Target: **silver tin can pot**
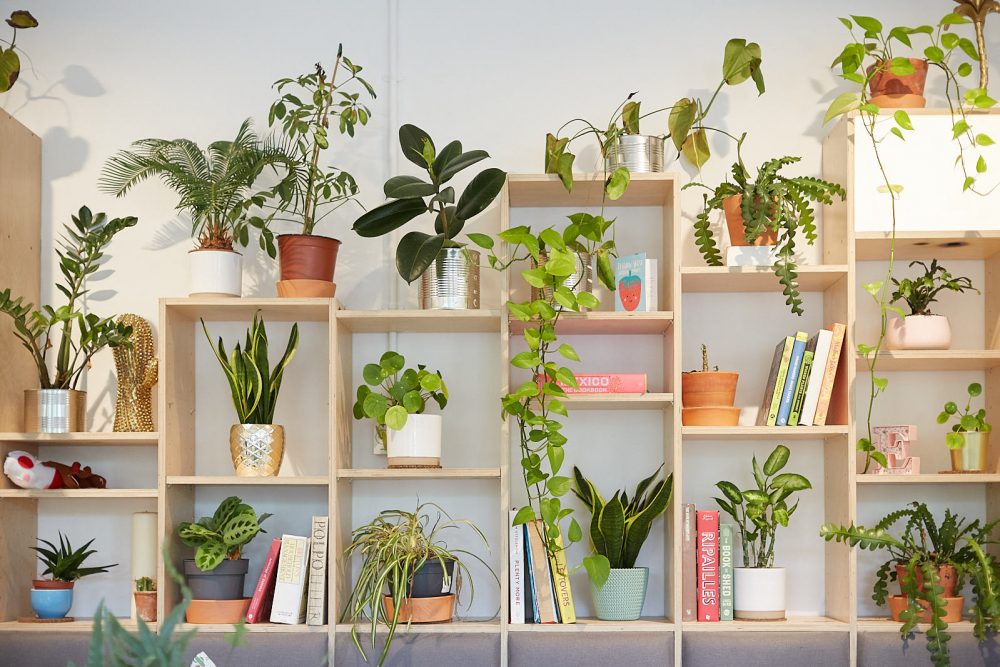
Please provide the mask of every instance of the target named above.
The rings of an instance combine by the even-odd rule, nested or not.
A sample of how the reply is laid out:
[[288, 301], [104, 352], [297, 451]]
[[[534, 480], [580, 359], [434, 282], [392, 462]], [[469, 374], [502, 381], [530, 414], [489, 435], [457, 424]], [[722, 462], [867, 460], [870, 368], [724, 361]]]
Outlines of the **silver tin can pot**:
[[[576, 257], [576, 270], [561, 283], [568, 288], [575, 294], [583, 292], [591, 292], [593, 288], [593, 274], [592, 257], [590, 253], [578, 253]], [[537, 288], [531, 287], [531, 297], [532, 301], [540, 299], [550, 301], [552, 297], [552, 287]], [[548, 260], [545, 253], [540, 253], [540, 258], [543, 263]], [[535, 267], [536, 263], [532, 260], [531, 265]], [[581, 307], [581, 311], [586, 309]]]
[[86, 405], [86, 392], [76, 390], [58, 389], [39, 389], [37, 390], [25, 390], [25, 400], [24, 411], [26, 432], [49, 433], [58, 433], [81, 432], [85, 430]]
[[455, 310], [480, 308], [480, 255], [478, 251], [465, 248], [443, 248], [427, 270], [421, 277], [419, 288], [420, 308], [425, 309], [438, 309]]
[[618, 168], [624, 166], [632, 173], [643, 173], [662, 172], [664, 168], [664, 139], [658, 136], [636, 135], [622, 135], [608, 149], [605, 159], [607, 172], [613, 172]]

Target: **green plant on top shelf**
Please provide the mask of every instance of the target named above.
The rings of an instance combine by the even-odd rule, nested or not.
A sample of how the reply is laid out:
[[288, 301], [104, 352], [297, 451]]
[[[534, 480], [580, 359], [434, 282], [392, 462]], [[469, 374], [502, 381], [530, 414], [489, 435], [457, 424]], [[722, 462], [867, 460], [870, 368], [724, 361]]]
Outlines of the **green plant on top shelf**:
[[157, 590], [155, 580], [148, 576], [144, 576], [135, 580], [135, 592], [154, 592]]
[[747, 568], [772, 568], [774, 562], [775, 540], [778, 527], [786, 527], [799, 504], [798, 500], [790, 507], [787, 502], [793, 494], [812, 488], [811, 483], [802, 474], [788, 473], [777, 474], [786, 466], [791, 451], [784, 445], [778, 445], [767, 458], [761, 468], [754, 455], [751, 461], [756, 488], [742, 490], [733, 482], [721, 481], [715, 485], [723, 492], [725, 499], [715, 497], [717, 504], [736, 521], [742, 545], [743, 566]]
[[225, 560], [237, 560], [241, 558], [243, 549], [259, 533], [264, 532], [260, 526], [272, 514], [266, 513], [258, 515], [254, 509], [235, 496], [230, 496], [221, 502], [213, 516], [200, 518], [197, 522], [182, 522], [178, 524], [177, 535], [186, 546], [196, 547], [195, 562], [200, 571], [210, 571], [216, 568]]
[[223, 340], [219, 337], [217, 346], [213, 344], [205, 322], [201, 320], [204, 332], [227, 378], [230, 387], [234, 407], [241, 424], [272, 424], [278, 395], [282, 384], [284, 370], [295, 355], [298, 342], [298, 323], [293, 324], [285, 351], [278, 364], [271, 368], [268, 353], [268, 341], [265, 324], [258, 310], [247, 333], [244, 348], [238, 342], [231, 353], [227, 353]]
[[[0, 93], [8, 92], [17, 80], [20, 74], [21, 65], [18, 53], [21, 49], [16, 47], [17, 31], [21, 29], [30, 29], [38, 26], [38, 22], [27, 10], [16, 10], [11, 13], [10, 17], [6, 19], [6, 23], [14, 30], [10, 40], [0, 40]], [[2, 45], [6, 43], [6, 49]]]
[[[604, 130], [583, 118], [575, 118], [562, 125], [555, 134], [546, 134], [545, 161], [545, 173], [558, 175], [567, 191], [571, 191], [573, 184], [573, 167], [576, 155], [569, 150], [571, 144], [582, 137], [592, 136], [596, 139], [602, 157], [608, 157], [622, 136], [640, 134], [640, 120], [668, 110], [665, 139], [670, 139], [679, 153], [691, 164], [699, 169], [711, 157], [707, 131], [723, 131], [703, 125], [723, 86], [736, 86], [752, 78], [760, 95], [765, 91], [761, 68], [761, 49], [757, 43], [738, 38], [729, 40], [725, 48], [721, 80], [706, 104], [696, 97], [683, 97], [671, 106], [644, 113], [640, 111], [640, 102], [632, 99], [637, 93], [633, 92], [616, 108]], [[581, 127], [569, 136], [560, 136], [564, 130], [573, 125]], [[622, 167], [616, 171], [618, 181], [622, 178], [619, 172], [629, 173]]]
[[662, 464], [653, 474], [638, 483], [630, 499], [624, 490], [617, 490], [607, 502], [591, 481], [587, 479], [577, 467], [573, 468], [575, 484], [573, 492], [587, 508], [591, 515], [590, 536], [594, 554], [585, 558], [583, 563], [593, 584], [599, 589], [604, 586], [611, 569], [634, 568], [639, 553], [649, 534], [653, 521], [665, 512], [672, 498], [673, 484], [673, 473], [653, 484], [662, 469]]
[[81, 547], [75, 549], [66, 537], [60, 532], [58, 546], [47, 540], [37, 538], [44, 546], [29, 547], [36, 552], [39, 560], [44, 567], [41, 577], [49, 576], [52, 581], [63, 582], [74, 582], [79, 579], [90, 575], [106, 573], [110, 569], [118, 564], [99, 566], [84, 567], [85, 561], [97, 551], [90, 548], [93, 538]]
[[448, 391], [440, 372], [429, 372], [424, 365], [405, 369], [405, 358], [396, 352], [387, 350], [377, 363], [366, 364], [363, 369], [364, 384], [358, 386], [353, 412], [354, 418], [358, 420], [369, 418], [375, 420], [377, 433], [383, 445], [387, 444], [385, 427], [398, 431], [406, 425], [409, 415], [424, 413], [428, 400], [434, 400], [441, 410], [447, 406]]
[[992, 431], [992, 427], [986, 420], [986, 411], [983, 407], [974, 413], [971, 408], [972, 399], [981, 395], [983, 390], [982, 385], [978, 383], [970, 383], [967, 389], [968, 399], [965, 407], [961, 412], [955, 402], [950, 401], [945, 404], [942, 411], [937, 417], [937, 424], [945, 424], [952, 419], [956, 419], [957, 423], [953, 424], [950, 432], [946, 434], [946, 444], [949, 449], [961, 449], [965, 444], [965, 433], [975, 432], [988, 433]]
[[[57, 307], [45, 305], [37, 309], [21, 297], [12, 298], [10, 288], [0, 291], [0, 311], [13, 319], [15, 335], [32, 356], [42, 389], [75, 389], [85, 369], [89, 367], [92, 357], [106, 347], [131, 346], [132, 327], [115, 321], [114, 317], [103, 318], [91, 312], [84, 313], [82, 301], [89, 292], [87, 281], [102, 267], [105, 249], [117, 233], [136, 224], [137, 217], [108, 219], [105, 213], [93, 214], [85, 205], [66, 227], [57, 253], [59, 269], [65, 281], [55, 286], [67, 300], [65, 305]], [[54, 372], [49, 367], [49, 349], [56, 349]]]
[[761, 240], [777, 246], [774, 272], [783, 288], [786, 303], [794, 314], [803, 315], [802, 301], [798, 287], [795, 256], [797, 239], [800, 231], [809, 245], [813, 245], [817, 237], [814, 203], [832, 204], [835, 196], [847, 197], [843, 186], [814, 177], [802, 176], [787, 177], [781, 174], [780, 169], [800, 161], [799, 157], [788, 156], [772, 159], [762, 163], [753, 179], [740, 155], [745, 134], [737, 140], [737, 160], [731, 167], [732, 181], [728, 179], [713, 189], [700, 182], [691, 183], [683, 187], [703, 187], [712, 193], [703, 195], [703, 210], [697, 215], [695, 223], [695, 242], [705, 261], [712, 266], [723, 266], [723, 260], [711, 229], [710, 214], [723, 210], [725, 201], [732, 197], [739, 197], [738, 212], [727, 212], [727, 216], [739, 217], [741, 224], [730, 224], [730, 235], [738, 227], [741, 238], [731, 238], [732, 245], [752, 245]]
[[[918, 265], [924, 269], [924, 274], [914, 279], [906, 278], [900, 280], [892, 277], [891, 282], [895, 287], [890, 302], [905, 301], [909, 307], [912, 315], [931, 315], [930, 304], [935, 302], [938, 294], [946, 290], [958, 293], [969, 291], [979, 292], [973, 285], [969, 278], [954, 276], [949, 272], [934, 259], [929, 266], [925, 262], [917, 260], [910, 262], [909, 267]], [[900, 317], [904, 317], [906, 313], [899, 313]]]
[[[902, 594], [893, 598], [905, 598], [905, 607], [899, 615], [901, 639], [906, 640], [919, 623], [929, 622], [926, 635], [932, 663], [939, 667], [950, 665], [948, 624], [945, 620], [946, 595], [945, 586], [954, 589], [952, 596], [958, 596], [967, 577], [972, 581], [974, 634], [980, 641], [1000, 628], [1000, 599], [996, 588], [1000, 566], [994, 556], [986, 552], [988, 545], [997, 544], [992, 535], [999, 521], [983, 523], [979, 520], [970, 521], [947, 510], [939, 525], [924, 503], [914, 501], [908, 508], [892, 512], [872, 527], [824, 524], [819, 533], [825, 540], [848, 544], [872, 551], [885, 550], [890, 557], [878, 568], [872, 598], [878, 606], [885, 606], [889, 597], [888, 582], [898, 581]], [[906, 522], [898, 538], [887, 531], [904, 518]]]

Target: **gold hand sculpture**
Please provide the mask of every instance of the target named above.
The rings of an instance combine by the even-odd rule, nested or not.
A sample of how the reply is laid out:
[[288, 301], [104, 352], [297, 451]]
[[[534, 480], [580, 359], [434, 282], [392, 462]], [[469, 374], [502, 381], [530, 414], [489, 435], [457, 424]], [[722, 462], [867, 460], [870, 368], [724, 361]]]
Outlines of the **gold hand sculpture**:
[[114, 432], [153, 432], [151, 389], [156, 384], [158, 376], [158, 363], [155, 354], [151, 327], [145, 319], [133, 314], [122, 314], [117, 320], [132, 327], [132, 345], [129, 350], [122, 346], [116, 347], [113, 352], [118, 382], [114, 424]]
[[986, 46], [984, 36], [984, 24], [989, 13], [993, 12], [1000, 13], [1000, 4], [995, 0], [955, 0], [958, 6], [954, 9], [956, 14], [969, 18], [973, 22], [977, 41], [977, 47], [979, 55], [980, 77], [979, 87], [986, 91], [988, 84], [988, 63], [985, 50]]

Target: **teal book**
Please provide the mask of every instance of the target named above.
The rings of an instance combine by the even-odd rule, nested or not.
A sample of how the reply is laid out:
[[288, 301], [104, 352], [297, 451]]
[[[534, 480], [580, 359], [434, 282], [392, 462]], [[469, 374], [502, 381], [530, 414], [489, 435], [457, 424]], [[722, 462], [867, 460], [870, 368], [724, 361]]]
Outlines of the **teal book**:
[[789, 417], [798, 383], [799, 375], [808, 338], [808, 334], [804, 332], [797, 332], [794, 342], [787, 371], [787, 375], [783, 389], [775, 424], [777, 426], [786, 426], [789, 422]]
[[734, 615], [734, 600], [733, 596], [734, 584], [734, 572], [733, 567], [734, 537], [732, 524], [720, 524], [719, 529], [719, 588], [720, 594], [719, 621], [733, 621]]

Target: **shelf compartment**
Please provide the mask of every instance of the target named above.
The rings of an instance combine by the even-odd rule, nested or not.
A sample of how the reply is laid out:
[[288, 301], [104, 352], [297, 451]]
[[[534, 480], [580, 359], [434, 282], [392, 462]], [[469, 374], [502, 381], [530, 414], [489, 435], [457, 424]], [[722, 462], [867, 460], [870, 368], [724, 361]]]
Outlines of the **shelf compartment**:
[[[397, 635], [410, 633], [417, 634], [500, 634], [500, 625], [497, 619], [492, 619], [470, 619], [456, 620], [446, 623], [424, 624], [412, 624], [407, 628], [405, 622], [397, 625]], [[335, 629], [336, 633], [350, 633], [353, 626], [349, 623], [338, 623]], [[364, 635], [369, 633], [371, 627], [369, 623], [358, 623], [358, 633]], [[389, 628], [379, 623], [378, 632], [386, 632]]]
[[343, 310], [336, 313], [336, 321], [354, 333], [380, 333], [389, 332], [414, 333], [500, 333], [501, 311], [497, 310]]
[[566, 399], [558, 399], [563, 401], [569, 410], [658, 410], [669, 409], [673, 402], [673, 393], [647, 393], [645, 394], [568, 394]]
[[[1000, 350], [886, 350], [879, 353], [876, 363], [877, 370], [886, 372], [895, 371], [941, 371], [982, 370], [1000, 367]], [[856, 363], [859, 370], [867, 370], [868, 366], [867, 361], [864, 357], [858, 357]]]
[[[329, 630], [329, 625], [313, 626], [302, 624], [291, 625], [272, 623], [256, 623], [252, 624], [244, 623], [243, 628], [250, 633], [317, 633], [326, 634]], [[180, 631], [193, 630], [198, 630], [199, 634], [216, 633], [230, 634], [236, 631], [233, 624], [200, 624], [182, 623], [177, 626]]]
[[195, 475], [188, 476], [167, 476], [167, 485], [176, 486], [182, 486], [186, 485], [193, 486], [326, 486], [330, 479], [326, 476], [259, 477], [219, 476]]
[[0, 432], [0, 442], [9, 443], [22, 443], [36, 445], [75, 445], [128, 446], [156, 446], [158, 442], [158, 432], [86, 432], [64, 433], [30, 433]]
[[[858, 619], [857, 627], [859, 632], [892, 632], [898, 635], [902, 622], [893, 621], [890, 617], [863, 617]], [[974, 629], [974, 624], [970, 621], [965, 620], [948, 624], [948, 632], [955, 633], [971, 633]], [[923, 633], [929, 625], [921, 623], [917, 626], [916, 630]]]
[[[93, 628], [93, 618], [79, 618], [73, 621], [60, 623], [25, 623], [14, 621], [0, 622], [0, 632], [61, 632], [65, 631], [74, 632], [91, 632]], [[127, 617], [118, 617], [118, 621], [127, 631], [134, 632], [138, 630], [138, 623]], [[157, 622], [145, 624], [155, 633], [157, 627]]]
[[675, 629], [674, 624], [668, 619], [660, 617], [644, 617], [634, 621], [603, 621], [598, 619], [581, 617], [573, 624], [507, 624], [507, 632], [579, 633], [578, 632], [671, 632]]
[[[545, 207], [598, 207], [602, 205], [605, 178], [605, 173], [573, 173], [573, 191], [568, 193], [556, 174], [508, 174], [508, 182], [510, 207], [534, 208]], [[629, 185], [624, 195], [619, 200], [604, 200], [603, 204], [609, 207], [634, 206], [658, 207], [670, 204], [680, 175], [671, 172], [631, 174]]]
[[689, 621], [683, 623], [682, 632], [832, 632], [850, 632], [850, 625], [846, 622], [822, 616], [791, 616], [783, 621], [774, 621], [758, 622], [754, 621], [706, 622]]
[[[561, 335], [583, 334], [588, 335], [616, 335], [621, 334], [644, 335], [654, 335], [663, 334], [671, 329], [673, 322], [673, 311], [630, 313], [607, 311], [595, 311], [586, 313], [562, 312], [556, 326], [557, 333]], [[524, 322], [512, 318], [509, 323], [511, 333], [522, 334], [527, 327], [534, 326], [532, 322]]]
[[856, 480], [858, 484], [970, 484], [1000, 483], [1000, 474], [992, 473], [970, 473], [966, 474], [928, 473], [927, 474], [903, 475], [857, 474]]
[[500, 467], [494, 468], [447, 468], [433, 469], [429, 468], [399, 469], [380, 468], [341, 469], [337, 471], [337, 478], [351, 480], [384, 480], [429, 479], [499, 479], [501, 475]]
[[[964, 259], [979, 260], [988, 258], [1000, 252], [1000, 231], [982, 231], [968, 232], [946, 231], [904, 232], [897, 231], [894, 254], [896, 260], [928, 259], [935, 258], [942, 260]], [[888, 261], [890, 242], [890, 232], [857, 232], [856, 237], [856, 261]]]
[[19, 489], [0, 489], [0, 498], [20, 498], [43, 499], [75, 498], [104, 499], [144, 499], [148, 498], [155, 499], [159, 496], [156, 488], [144, 489], [113, 488], [109, 489]]
[[796, 426], [788, 427], [766, 426], [740, 426], [730, 427], [698, 426], [682, 426], [682, 438], [692, 440], [818, 440], [834, 437], [846, 436], [849, 428], [845, 425], [829, 425], [827, 426]]
[[338, 308], [339, 304], [334, 299], [324, 298], [198, 298], [173, 298], [161, 299], [161, 306], [174, 313], [195, 321], [202, 318], [208, 321], [251, 321], [259, 309], [265, 321], [318, 322], [328, 322], [331, 317], [331, 310]]
[[[682, 292], [693, 293], [776, 292], [780, 293], [783, 288], [774, 274], [772, 267], [681, 267]], [[796, 267], [800, 292], [820, 292], [828, 289], [847, 275], [847, 265], [816, 265]]]

